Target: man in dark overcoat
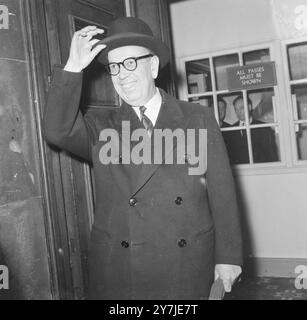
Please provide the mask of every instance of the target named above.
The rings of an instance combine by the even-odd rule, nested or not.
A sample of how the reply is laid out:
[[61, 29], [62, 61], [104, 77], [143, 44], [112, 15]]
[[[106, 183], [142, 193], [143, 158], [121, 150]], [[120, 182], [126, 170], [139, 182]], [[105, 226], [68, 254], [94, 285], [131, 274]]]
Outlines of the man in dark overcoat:
[[[234, 183], [224, 143], [214, 116], [209, 108], [177, 100], [154, 86], [158, 71], [168, 63], [169, 51], [166, 45], [154, 36], [146, 23], [136, 18], [119, 18], [109, 25], [107, 37], [100, 41], [92, 37], [104, 31], [91, 25], [75, 33], [72, 40], [69, 58], [64, 68], [55, 68], [44, 117], [43, 130], [45, 138], [48, 142], [83, 158], [93, 165], [96, 197], [95, 216], [91, 234], [89, 261], [89, 287], [87, 293], [88, 299], [207, 299], [214, 278], [221, 277], [226, 291], [230, 291], [232, 285], [241, 272], [242, 258], [240, 222]], [[122, 101], [120, 108], [91, 109], [84, 116], [79, 109], [83, 71], [95, 57], [106, 66], [111, 76], [113, 84]], [[158, 135], [165, 132], [163, 145], [156, 145]], [[147, 155], [150, 151], [161, 156], [156, 158]], [[195, 133], [195, 141], [189, 134]], [[135, 138], [142, 135], [139, 141]]]

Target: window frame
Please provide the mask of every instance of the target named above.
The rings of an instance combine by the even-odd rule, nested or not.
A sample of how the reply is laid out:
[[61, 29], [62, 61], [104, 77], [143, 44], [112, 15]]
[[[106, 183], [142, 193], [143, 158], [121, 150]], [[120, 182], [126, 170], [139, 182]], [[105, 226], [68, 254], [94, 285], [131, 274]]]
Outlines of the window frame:
[[[307, 161], [301, 160], [295, 162], [296, 143], [294, 130], [290, 128], [293, 121], [291, 94], [291, 87], [289, 83], [288, 61], [287, 54], [287, 45], [303, 42], [307, 42], [307, 37], [285, 41], [275, 40], [277, 41], [264, 42], [253, 45], [239, 47], [203, 53], [178, 58], [177, 63], [181, 79], [178, 91], [180, 99], [187, 101], [194, 96], [212, 96], [214, 103], [214, 114], [218, 122], [218, 112], [217, 99], [218, 95], [232, 93], [227, 90], [216, 90], [216, 82], [213, 61], [214, 58], [221, 56], [233, 54], [239, 54], [239, 64], [243, 66], [243, 54], [247, 52], [264, 49], [269, 49], [271, 61], [275, 61], [276, 71], [277, 85], [273, 86], [276, 108], [276, 117], [275, 122], [278, 126], [280, 162], [245, 164], [233, 164], [234, 175], [270, 175], [301, 172], [307, 172]], [[193, 94], [188, 94], [188, 86], [186, 78], [185, 62], [202, 59], [209, 59], [210, 65], [212, 84], [212, 91], [203, 93]], [[254, 90], [239, 90], [242, 94], [245, 102], [247, 102], [247, 92]]]
[[286, 95], [288, 111], [288, 118], [289, 134], [291, 146], [291, 160], [294, 167], [304, 169], [307, 171], [307, 160], [299, 160], [297, 154], [298, 156], [298, 147], [296, 142], [295, 125], [303, 123], [307, 124], [307, 119], [299, 120], [294, 120], [294, 107], [292, 97], [292, 87], [299, 84], [307, 84], [307, 78], [304, 78], [304, 80], [290, 80], [290, 68], [288, 56], [288, 46], [303, 43], [307, 43], [307, 37], [301, 37], [294, 39], [286, 40], [282, 41], [282, 49], [283, 61], [286, 61], [283, 65], [284, 69], [283, 68], [286, 90], [285, 89]]

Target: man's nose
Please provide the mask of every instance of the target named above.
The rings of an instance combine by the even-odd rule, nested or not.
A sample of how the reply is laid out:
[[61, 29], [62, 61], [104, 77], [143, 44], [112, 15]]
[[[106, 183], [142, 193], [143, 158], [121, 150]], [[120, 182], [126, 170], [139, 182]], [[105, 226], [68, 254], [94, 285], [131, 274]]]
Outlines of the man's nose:
[[121, 63], [119, 66], [120, 70], [119, 68], [119, 78], [125, 78], [127, 75], [129, 71], [127, 70], [126, 69]]

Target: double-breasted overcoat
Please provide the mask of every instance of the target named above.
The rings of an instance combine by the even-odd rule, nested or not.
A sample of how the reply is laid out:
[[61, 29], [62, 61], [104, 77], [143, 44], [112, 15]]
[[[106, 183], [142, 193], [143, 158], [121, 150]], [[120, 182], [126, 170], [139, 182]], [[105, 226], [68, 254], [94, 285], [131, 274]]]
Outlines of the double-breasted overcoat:
[[[207, 134], [205, 167], [207, 172], [199, 175], [190, 175], [188, 169], [192, 167], [187, 150], [179, 147], [175, 138], [172, 150], [165, 150], [162, 163], [140, 164], [123, 162], [124, 153], [133, 149], [137, 142], [124, 140], [123, 123], [129, 123], [130, 131], [143, 127], [133, 109], [124, 102], [120, 108], [110, 108], [90, 110], [83, 116], [79, 109], [79, 105], [82, 86], [82, 73], [69, 73], [57, 67], [54, 72], [45, 112], [43, 130], [45, 138], [48, 142], [87, 160], [93, 165], [96, 197], [95, 217], [91, 235], [89, 266], [89, 280], [88, 297], [94, 299], [207, 299], [214, 275], [214, 265], [218, 263], [240, 265], [242, 261], [240, 224], [234, 183], [224, 143], [212, 111], [208, 108], [198, 105], [177, 100], [161, 90], [162, 102], [155, 129], [181, 129], [185, 132], [189, 129], [207, 129]], [[118, 133], [120, 148], [114, 148], [111, 153], [112, 163], [103, 164], [103, 147], [111, 141], [102, 141], [101, 134], [105, 128]], [[171, 164], [164, 159], [175, 153], [174, 158], [185, 157], [185, 161]], [[178, 149], [185, 150], [181, 155]]]

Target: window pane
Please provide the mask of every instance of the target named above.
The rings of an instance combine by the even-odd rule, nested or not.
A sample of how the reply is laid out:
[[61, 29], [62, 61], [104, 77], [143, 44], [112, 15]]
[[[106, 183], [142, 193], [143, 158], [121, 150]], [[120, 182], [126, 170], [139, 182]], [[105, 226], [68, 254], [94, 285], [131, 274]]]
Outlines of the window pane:
[[276, 106], [274, 106], [275, 100], [274, 88], [268, 88], [266, 89], [256, 90], [248, 92], [248, 97], [251, 103], [250, 112], [250, 116], [252, 121], [251, 124], [268, 123], [274, 123], [276, 120]]
[[268, 127], [258, 128], [251, 129], [251, 138], [253, 153], [253, 157], [254, 163], [273, 162], [280, 161], [279, 142], [278, 134], [275, 132], [274, 128]]
[[213, 105], [213, 100], [212, 96], [205, 96], [201, 97], [194, 97], [189, 99], [189, 102], [196, 103], [198, 103], [204, 106], [208, 107], [212, 107]]
[[[279, 140], [278, 133], [275, 132], [275, 128], [267, 127], [262, 128], [257, 128], [251, 129], [251, 140], [252, 144], [253, 156], [254, 163], [259, 163], [280, 161]], [[222, 133], [231, 163], [234, 164], [245, 164], [250, 163], [249, 159], [248, 148], [248, 143], [246, 129], [241, 129], [243, 130], [222, 131]]]
[[189, 94], [198, 93], [203, 93], [208, 91], [212, 91], [211, 78], [210, 66], [209, 59], [201, 59], [203, 60], [198, 60], [186, 62], [186, 71], [188, 87], [188, 92]]
[[223, 128], [239, 125], [236, 123], [238, 119], [233, 106], [233, 102], [236, 97], [240, 95], [241, 97], [241, 93], [233, 93], [231, 94], [227, 94], [219, 95], [217, 96], [218, 104], [218, 108], [220, 124], [220, 127]]
[[296, 125], [296, 129], [297, 129], [296, 135], [297, 145], [298, 155], [297, 155], [299, 160], [307, 160], [307, 123], [303, 123], [305, 124]]
[[244, 126], [246, 125], [246, 121], [250, 121], [248, 120], [246, 120], [246, 111], [244, 110], [248, 110], [247, 114], [250, 114], [251, 104], [247, 105], [245, 105], [242, 94], [241, 93], [237, 95], [235, 95], [233, 100], [232, 102], [234, 113], [236, 120], [234, 124], [234, 125], [239, 126]]
[[257, 50], [244, 53], [243, 56], [244, 65], [252, 64], [257, 63], [265, 62], [270, 61], [270, 54], [269, 49], [260, 49], [262, 50]]
[[243, 130], [223, 131], [222, 132], [222, 133], [228, 153], [230, 160], [231, 164], [248, 164], [249, 162], [248, 145], [247, 138], [246, 129], [241, 129]]
[[294, 105], [293, 106], [295, 114], [295, 119], [293, 120], [298, 120], [307, 119], [307, 85], [298, 85], [292, 87], [293, 103], [294, 104], [295, 104], [295, 97], [296, 99], [296, 106]]
[[213, 59], [215, 71], [216, 83], [216, 89], [219, 90], [224, 90], [228, 89], [227, 80], [227, 74], [226, 70], [228, 67], [239, 66], [239, 59], [237, 54], [230, 54], [232, 55], [228, 55], [217, 57]]
[[296, 44], [288, 46], [289, 73], [290, 77], [291, 80], [295, 80], [307, 78], [307, 44], [306, 42], [304, 43]]

